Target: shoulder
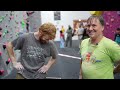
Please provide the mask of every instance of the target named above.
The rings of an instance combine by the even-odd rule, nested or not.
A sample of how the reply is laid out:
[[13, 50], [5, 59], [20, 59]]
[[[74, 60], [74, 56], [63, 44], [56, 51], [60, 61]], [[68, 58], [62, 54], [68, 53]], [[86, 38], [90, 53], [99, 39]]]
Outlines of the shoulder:
[[103, 42], [102, 40], [102, 45], [106, 46], [105, 47], [105, 48], [110, 49], [116, 49], [114, 48], [118, 49], [116, 48], [120, 46], [114, 41], [108, 38], [104, 37]]
[[19, 37], [25, 37], [29, 35], [29, 33], [26, 33], [19, 35]]
[[111, 46], [109, 45], [116, 43], [114, 41], [108, 38], [104, 37], [103, 39], [103, 43], [106, 45], [108, 45]]
[[89, 41], [90, 38], [86, 38], [88, 39], [84, 39], [81, 43], [81, 47], [83, 47], [87, 45]]
[[32, 37], [30, 36], [34, 33], [25, 33], [21, 35], [18, 37], [26, 39], [27, 38]]
[[54, 41], [52, 40], [50, 40], [48, 46], [49, 44], [49, 47], [53, 50], [57, 50], [57, 48]]
[[85, 39], [81, 42], [83, 43], [87, 43], [88, 42], [90, 38], [86, 38], [88, 39]]
[[56, 44], [53, 42], [55, 41], [51, 40], [49, 42], [50, 47], [52, 44], [52, 46]]

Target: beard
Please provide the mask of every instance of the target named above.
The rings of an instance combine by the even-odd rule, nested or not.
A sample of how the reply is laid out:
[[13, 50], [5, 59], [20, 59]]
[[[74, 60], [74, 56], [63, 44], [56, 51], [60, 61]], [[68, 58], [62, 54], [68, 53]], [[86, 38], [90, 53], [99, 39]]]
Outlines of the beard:
[[39, 36], [39, 40], [41, 44], [45, 44], [49, 42], [47, 41], [42, 39], [44, 38], [40, 37]]

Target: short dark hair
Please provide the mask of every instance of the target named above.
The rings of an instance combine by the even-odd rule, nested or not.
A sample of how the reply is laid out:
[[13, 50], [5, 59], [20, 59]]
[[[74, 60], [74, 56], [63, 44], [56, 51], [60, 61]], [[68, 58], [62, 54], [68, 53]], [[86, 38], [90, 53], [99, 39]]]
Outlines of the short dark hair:
[[62, 31], [59, 32], [62, 33]]
[[104, 26], [104, 19], [101, 15], [97, 16], [99, 15], [93, 15], [89, 17], [87, 21], [88, 22], [95, 18], [98, 19], [101, 25]]
[[120, 28], [117, 28], [118, 31], [120, 31]]

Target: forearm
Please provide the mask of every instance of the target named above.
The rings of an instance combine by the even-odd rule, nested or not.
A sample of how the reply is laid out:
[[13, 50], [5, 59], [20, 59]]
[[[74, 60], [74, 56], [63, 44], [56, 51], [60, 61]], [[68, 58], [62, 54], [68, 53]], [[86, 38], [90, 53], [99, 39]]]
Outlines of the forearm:
[[56, 60], [52, 58], [51, 57], [46, 66], [49, 68], [54, 64]]
[[114, 69], [113, 73], [116, 74], [116, 73], [120, 73], [120, 64], [118, 65], [114, 68]]
[[113, 73], [115, 74], [120, 72], [120, 61], [116, 63], [118, 64], [117, 65], [114, 69]]
[[13, 47], [10, 41], [9, 43], [8, 43], [6, 48], [9, 56], [12, 61], [12, 63], [15, 63], [16, 61], [15, 55], [14, 54]]

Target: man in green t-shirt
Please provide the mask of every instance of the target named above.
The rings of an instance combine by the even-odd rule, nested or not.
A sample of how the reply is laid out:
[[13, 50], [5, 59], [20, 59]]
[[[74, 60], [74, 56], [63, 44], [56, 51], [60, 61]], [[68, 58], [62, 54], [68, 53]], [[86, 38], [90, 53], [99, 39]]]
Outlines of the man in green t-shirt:
[[[87, 32], [90, 38], [83, 40], [81, 44], [81, 52], [80, 50], [81, 57], [80, 74], [79, 78], [82, 79], [114, 79], [114, 74], [120, 71], [120, 64], [119, 66], [120, 60], [120, 46], [115, 42], [103, 36], [104, 24], [104, 20], [102, 16], [98, 16], [95, 15], [91, 16], [90, 16], [87, 21]], [[114, 69], [114, 64], [117, 63], [117, 65]]]

